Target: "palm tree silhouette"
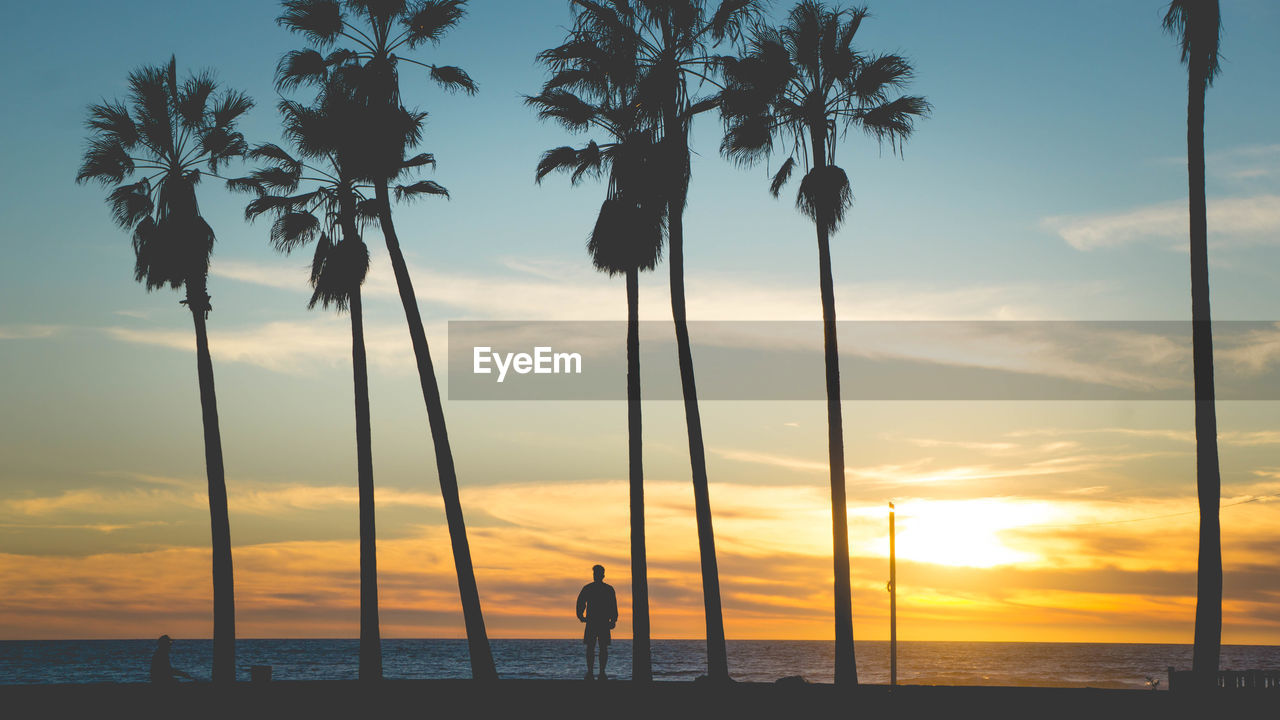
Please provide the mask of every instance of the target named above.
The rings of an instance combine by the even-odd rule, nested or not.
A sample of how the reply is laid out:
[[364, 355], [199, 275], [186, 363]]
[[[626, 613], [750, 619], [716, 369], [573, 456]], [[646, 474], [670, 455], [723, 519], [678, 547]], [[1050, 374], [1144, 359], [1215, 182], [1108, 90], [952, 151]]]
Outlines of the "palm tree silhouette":
[[213, 371], [206, 328], [207, 315], [212, 309], [207, 288], [209, 261], [215, 235], [199, 211], [195, 188], [205, 174], [215, 176], [221, 163], [244, 154], [247, 146], [235, 123], [254, 105], [241, 91], [219, 90], [210, 72], [192, 74], [179, 84], [175, 57], [165, 66], [145, 66], [130, 73], [128, 103], [114, 101], [90, 106], [86, 125], [90, 132], [89, 145], [76, 178], [78, 183], [93, 182], [114, 187], [107, 197], [115, 223], [132, 232], [136, 279], [149, 290], [186, 288], [184, 303], [193, 316], [210, 507], [214, 612], [212, 681], [219, 683], [235, 681], [235, 616], [232, 556], [226, 490]]
[[[457, 67], [433, 65], [395, 54], [401, 48], [413, 49], [425, 43], [436, 43], [465, 16], [465, 0], [418, 0], [414, 2], [379, 2], [369, 0], [285, 0], [279, 24], [302, 35], [316, 47], [331, 48], [340, 41], [352, 44], [323, 55], [315, 49], [288, 52], [280, 62], [277, 83], [283, 90], [305, 84], [319, 85], [331, 69], [338, 68], [347, 75], [359, 110], [348, 127], [351, 150], [346, 156], [347, 168], [357, 179], [372, 182], [379, 224], [387, 246], [412, 341], [428, 416], [463, 610], [473, 672], [475, 679], [496, 679], [497, 674], [486, 632], [459, 496], [457, 478], [436, 377], [417, 302], [391, 214], [389, 184], [406, 170], [434, 162], [425, 154], [406, 159], [406, 151], [419, 141], [424, 114], [407, 112], [400, 103], [398, 65], [403, 62], [426, 68], [431, 78], [448, 91], [475, 94], [477, 86], [465, 71]], [[441, 185], [426, 180], [398, 189], [398, 196], [449, 195]]]
[[248, 157], [269, 163], [247, 177], [228, 181], [229, 189], [254, 192], [258, 196], [245, 207], [246, 219], [252, 220], [266, 213], [274, 216], [269, 239], [275, 250], [287, 254], [310, 243], [315, 244], [310, 276], [313, 293], [308, 305], [349, 311], [351, 321], [359, 509], [360, 561], [360, 620], [359, 679], [372, 681], [383, 677], [378, 606], [375, 515], [368, 373], [364, 338], [361, 288], [369, 267], [369, 254], [358, 229], [358, 222], [376, 221], [376, 212], [365, 193], [371, 187], [358, 184], [344, 168], [341, 157], [347, 129], [343, 111], [344, 91], [335, 72], [326, 83], [320, 106], [308, 107], [286, 100], [279, 104], [286, 135], [302, 159], [273, 144], [260, 144], [249, 151]]
[[1193, 671], [1202, 685], [1213, 684], [1219, 667], [1222, 619], [1221, 612], [1223, 575], [1219, 516], [1221, 479], [1218, 457], [1207, 241], [1207, 218], [1205, 188], [1204, 117], [1206, 92], [1219, 71], [1220, 10], [1218, 0], [1173, 0], [1163, 20], [1163, 28], [1180, 39], [1182, 61], [1188, 67], [1187, 151], [1190, 229], [1190, 258], [1193, 334], [1193, 365], [1197, 459], [1197, 489], [1200, 520], [1193, 660]]
[[[700, 554], [706, 624], [708, 677], [718, 680], [728, 680], [727, 654], [704, 447], [686, 312], [683, 259], [683, 218], [690, 178], [690, 129], [694, 117], [715, 107], [715, 97], [697, 97], [698, 88], [711, 81], [718, 61], [711, 51], [723, 41], [736, 41], [744, 27], [759, 15], [761, 0], [722, 0], [712, 13], [705, 0], [646, 0], [599, 2], [592, 0], [570, 0], [575, 14], [574, 33], [569, 42], [549, 52], [565, 60], [627, 50], [619, 56], [634, 58], [630, 66], [611, 70], [635, 79], [638, 100], [655, 119], [661, 177], [667, 208], [671, 300], [687, 427]], [[600, 87], [580, 88], [591, 99], [601, 99]]]
[[912, 132], [915, 118], [926, 115], [931, 107], [922, 97], [892, 95], [909, 82], [913, 71], [908, 61], [897, 55], [866, 56], [854, 48], [854, 37], [868, 13], [865, 8], [832, 10], [818, 2], [806, 1], [794, 6], [781, 28], [757, 27], [747, 51], [739, 58], [725, 59], [721, 111], [727, 128], [721, 151], [741, 164], [751, 165], [771, 153], [775, 139], [783, 140], [788, 156], [771, 180], [770, 191], [776, 198], [799, 162], [806, 165], [796, 201], [798, 209], [815, 223], [818, 245], [821, 302], [823, 311], [830, 477], [834, 544], [835, 683], [857, 684], [852, 626], [844, 451], [835, 304], [829, 238], [840, 225], [853, 198], [846, 172], [834, 163], [838, 142], [855, 126], [898, 150]]
[[[574, 133], [594, 129], [604, 132], [611, 140], [600, 145], [593, 141], [581, 148], [562, 146], [545, 152], [537, 165], [536, 182], [555, 171], [569, 172], [572, 184], [608, 173], [607, 192], [586, 245], [596, 268], [602, 272], [625, 275], [628, 307], [627, 354], [627, 384], [633, 640], [632, 681], [652, 681], [651, 649], [644, 511], [641, 396], [638, 327], [638, 273], [655, 268], [660, 258], [667, 207], [661, 184], [651, 119], [644, 116], [642, 103], [637, 102], [635, 77], [625, 72], [635, 64], [627, 52], [566, 57], [552, 49], [538, 57], [555, 72], [539, 95], [527, 98], [527, 103], [537, 108], [541, 119], [553, 119]], [[598, 89], [599, 102], [594, 104], [579, 96], [574, 89]], [[582, 40], [571, 33], [569, 42]]]

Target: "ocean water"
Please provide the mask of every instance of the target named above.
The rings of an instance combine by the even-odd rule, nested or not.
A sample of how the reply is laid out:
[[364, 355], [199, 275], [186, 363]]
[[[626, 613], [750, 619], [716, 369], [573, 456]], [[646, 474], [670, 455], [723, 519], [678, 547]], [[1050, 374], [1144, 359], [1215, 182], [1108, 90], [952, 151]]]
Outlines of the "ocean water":
[[[1139, 644], [916, 642], [898, 643], [898, 683], [906, 684], [1052, 686], [1146, 688], [1148, 677], [1161, 680], [1159, 690], [1167, 687], [1167, 667], [1190, 668], [1191, 645]], [[0, 684], [146, 682], [155, 640], [0, 641]], [[356, 679], [358, 642], [353, 639], [321, 640], [239, 639], [236, 648], [239, 679], [248, 680], [251, 665], [271, 665], [275, 680]], [[832, 682], [833, 650], [829, 641], [728, 641], [730, 674], [738, 681], [767, 682], [798, 674], [813, 682]], [[583, 676], [585, 659], [580, 640], [493, 640], [492, 646], [500, 677], [532, 679], [574, 679]], [[465, 640], [433, 639], [388, 639], [383, 641], [384, 677], [398, 679], [465, 678], [471, 674]], [[705, 643], [693, 640], [657, 640], [652, 647], [654, 677], [658, 680], [691, 680], [705, 672]], [[1280, 646], [1223, 646], [1222, 669], [1280, 669]], [[855, 644], [859, 678], [864, 683], [888, 683], [889, 643], [868, 641]], [[176, 639], [171, 655], [173, 666], [208, 680], [212, 648], [209, 640], [188, 640]], [[630, 678], [630, 643], [619, 639], [611, 648], [608, 670], [610, 677]]]

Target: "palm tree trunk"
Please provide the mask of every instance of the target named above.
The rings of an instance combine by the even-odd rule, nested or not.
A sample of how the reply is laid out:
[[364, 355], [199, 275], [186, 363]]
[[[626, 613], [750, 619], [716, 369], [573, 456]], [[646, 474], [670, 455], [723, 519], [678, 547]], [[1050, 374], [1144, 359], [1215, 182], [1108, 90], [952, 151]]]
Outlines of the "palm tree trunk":
[[460, 501], [456, 473], [446, 427], [441, 398], [426, 338], [411, 281], [392, 221], [387, 182], [378, 182], [375, 186], [380, 224], [386, 242], [415, 353], [422, 391], [427, 410], [447, 523], [459, 586], [474, 679], [497, 680], [497, 673], [485, 628]]
[[688, 173], [687, 135], [682, 132], [674, 113], [668, 109], [664, 122], [669, 134], [669, 158], [684, 165], [677, 172], [674, 197], [669, 201], [668, 226], [671, 306], [673, 314], [689, 445], [704, 598], [707, 646], [708, 677], [714, 680], [728, 680], [727, 654], [705, 456], [688, 327], [684, 289], [682, 215], [687, 191]]
[[[835, 684], [858, 685], [851, 617], [851, 575], [850, 571], [841, 396], [836, 316], [829, 238], [829, 218], [819, 217], [816, 225], [819, 256], [820, 286], [823, 317], [825, 369], [827, 404], [829, 461], [833, 527], [835, 666]], [[812, 143], [815, 169], [826, 166], [826, 128], [813, 131]]]
[[354, 387], [358, 477], [360, 554], [360, 627], [359, 676], [360, 680], [377, 680], [382, 678], [382, 665], [378, 600], [375, 513], [370, 404], [360, 288], [356, 287], [349, 295], [352, 339], [352, 360]]
[[628, 370], [627, 375], [630, 498], [632, 599], [633, 636], [633, 681], [646, 682], [652, 680], [645, 529], [642, 449], [642, 430], [638, 324], [638, 269], [633, 267], [626, 272], [626, 285], [628, 306], [627, 357]]
[[187, 305], [192, 313], [195, 329], [198, 378], [202, 413], [211, 528], [212, 570], [214, 615], [212, 680], [216, 683], [230, 683], [235, 681], [235, 612], [232, 555], [227, 497], [213, 371], [206, 327], [206, 313], [209, 308], [209, 299], [203, 283], [187, 283]]
[[1189, 92], [1187, 128], [1190, 230], [1190, 246], [1196, 443], [1197, 447], [1197, 486], [1200, 522], [1198, 555], [1197, 592], [1193, 654], [1193, 669], [1202, 685], [1214, 684], [1219, 667], [1222, 617], [1221, 612], [1223, 575], [1219, 516], [1220, 494], [1220, 474], [1218, 457], [1207, 241], [1204, 144], [1205, 70], [1194, 63], [1189, 69]]

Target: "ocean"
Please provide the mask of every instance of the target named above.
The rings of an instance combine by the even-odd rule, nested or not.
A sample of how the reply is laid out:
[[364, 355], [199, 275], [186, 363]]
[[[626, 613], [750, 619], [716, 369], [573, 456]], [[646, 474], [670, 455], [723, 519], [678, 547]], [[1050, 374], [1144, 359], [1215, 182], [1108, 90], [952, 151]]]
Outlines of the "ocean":
[[[900, 642], [898, 648], [898, 682], [902, 684], [1147, 688], [1149, 677], [1160, 681], [1159, 690], [1167, 688], [1167, 668], [1191, 669], [1191, 645], [1139, 644], [952, 642]], [[146, 682], [155, 640], [0, 641], [0, 684]], [[248, 680], [251, 665], [271, 665], [274, 680], [329, 680], [356, 679], [358, 642], [353, 639], [306, 640], [242, 639], [237, 642], [237, 664], [239, 679]], [[797, 674], [813, 682], [832, 682], [833, 652], [829, 641], [728, 641], [730, 675], [738, 681], [769, 682]], [[579, 679], [585, 671], [583, 645], [577, 640], [492, 640], [492, 646], [500, 677], [526, 679]], [[384, 677], [391, 679], [467, 678], [471, 675], [465, 639], [387, 639], [383, 641]], [[691, 680], [705, 671], [705, 643], [694, 640], [655, 640], [651, 648], [655, 680]], [[1221, 669], [1280, 669], [1280, 646], [1223, 646]], [[889, 643], [863, 640], [855, 645], [860, 682], [887, 683], [889, 678]], [[207, 681], [212, 649], [210, 641], [176, 639], [171, 654], [173, 666]], [[630, 678], [630, 642], [619, 639], [612, 647], [607, 671], [612, 678]]]

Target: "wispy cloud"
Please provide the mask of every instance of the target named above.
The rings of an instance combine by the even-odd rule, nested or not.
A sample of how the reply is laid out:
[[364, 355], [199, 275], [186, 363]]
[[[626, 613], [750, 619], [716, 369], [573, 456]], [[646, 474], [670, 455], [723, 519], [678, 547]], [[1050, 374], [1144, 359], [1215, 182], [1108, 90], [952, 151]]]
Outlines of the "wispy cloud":
[[[317, 366], [330, 367], [349, 364], [351, 355], [351, 332], [348, 318], [331, 314], [315, 313], [304, 321], [277, 321], [249, 327], [210, 329], [210, 352], [217, 360], [252, 364], [274, 371], [294, 374], [311, 372]], [[410, 342], [402, 327], [392, 325], [368, 323], [364, 328], [366, 351], [370, 364], [383, 370], [408, 371], [414, 367]], [[103, 330], [116, 341], [165, 347], [194, 353], [194, 335], [186, 329], [134, 328], [115, 326]]]
[[[1186, 201], [1175, 201], [1113, 213], [1047, 217], [1042, 222], [1042, 226], [1055, 233], [1077, 250], [1088, 251], [1115, 247], [1140, 242], [1163, 242], [1179, 250], [1185, 246], [1189, 223]], [[1280, 195], [1264, 194], [1251, 197], [1213, 198], [1208, 201], [1208, 226], [1212, 240], [1243, 244], [1280, 242]]]
[[62, 332], [65, 328], [58, 325], [24, 324], [10, 324], [8, 325], [0, 325], [0, 340], [42, 339], [52, 337]]
[[[446, 306], [457, 319], [528, 320], [625, 320], [626, 304], [621, 284], [581, 264], [504, 256], [490, 272], [446, 271], [411, 265], [410, 272], [419, 303]], [[842, 318], [858, 320], [1041, 319], [1052, 315], [1042, 301], [1045, 288], [1029, 284], [985, 285], [954, 288], [934, 288], [892, 283], [853, 283], [835, 288], [842, 305]], [[767, 277], [745, 278], [740, 275], [705, 273], [688, 283], [689, 317], [696, 320], [821, 320], [821, 307], [817, 286], [781, 284]], [[303, 268], [284, 261], [262, 262], [220, 258], [210, 272], [230, 280], [301, 293], [308, 292]], [[363, 292], [369, 298], [398, 299], [398, 291], [384, 253], [375, 252]], [[669, 302], [641, 302], [642, 320], [671, 320]], [[665, 273], [642, 275], [642, 292], [666, 293]]]

